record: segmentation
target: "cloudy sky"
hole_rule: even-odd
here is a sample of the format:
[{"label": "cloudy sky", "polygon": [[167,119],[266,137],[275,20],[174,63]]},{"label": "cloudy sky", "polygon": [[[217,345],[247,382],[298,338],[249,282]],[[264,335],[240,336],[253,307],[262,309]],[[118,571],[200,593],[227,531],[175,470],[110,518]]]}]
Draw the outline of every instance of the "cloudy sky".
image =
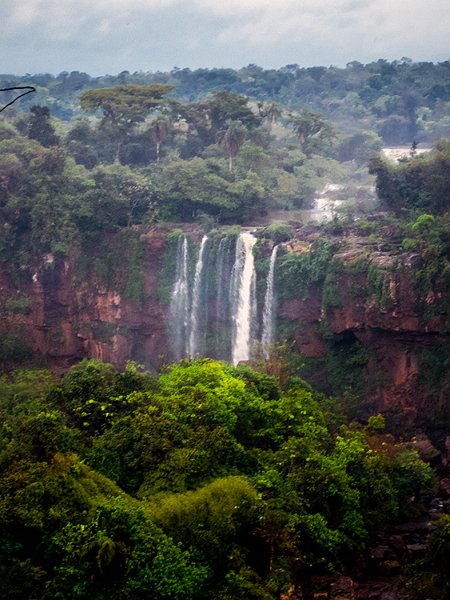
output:
[{"label": "cloudy sky", "polygon": [[275,68],[294,63],[301,66],[330,65],[342,66],[353,60],[365,63],[382,58],[391,60],[409,57],[418,61],[442,61],[450,59],[450,0],[0,0],[0,72],[18,74],[82,70],[92,75],[115,74],[121,71],[163,71],[178,67],[240,67],[255,63],[266,68]]}]

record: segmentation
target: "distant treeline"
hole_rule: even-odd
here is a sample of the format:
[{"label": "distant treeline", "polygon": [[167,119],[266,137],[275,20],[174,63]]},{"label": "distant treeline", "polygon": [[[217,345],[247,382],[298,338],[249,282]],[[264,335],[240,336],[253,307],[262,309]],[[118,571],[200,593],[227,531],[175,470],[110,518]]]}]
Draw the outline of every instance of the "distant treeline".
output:
[{"label": "distant treeline", "polygon": [[389,62],[383,59],[365,65],[355,61],[348,63],[344,69],[332,66],[301,67],[294,63],[278,69],[265,69],[253,64],[237,70],[225,68],[202,69],[176,68],[169,72],[122,72],[117,75],[94,77],[80,71],[63,72],[58,75],[44,74],[17,76],[0,74],[0,86],[5,87],[15,85],[32,85],[37,87],[38,92],[20,103],[24,110],[37,102],[47,105],[57,118],[69,120],[80,111],[77,96],[87,89],[128,85],[168,84],[174,87],[173,96],[188,102],[200,100],[214,91],[221,90],[240,94],[262,101],[274,101],[295,110],[306,108],[319,112],[344,130],[372,129],[388,144],[410,144],[413,138],[425,143],[450,135],[450,63],[415,62],[404,58],[398,61]]}]

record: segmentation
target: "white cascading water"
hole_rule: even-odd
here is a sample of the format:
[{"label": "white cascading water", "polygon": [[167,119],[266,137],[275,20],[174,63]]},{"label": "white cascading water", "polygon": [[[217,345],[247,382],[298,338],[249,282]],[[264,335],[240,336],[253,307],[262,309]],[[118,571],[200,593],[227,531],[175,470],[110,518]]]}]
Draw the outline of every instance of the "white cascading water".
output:
[{"label": "white cascading water", "polygon": [[271,254],[269,270],[267,279],[263,313],[262,333],[261,342],[263,354],[266,359],[269,359],[270,347],[273,342],[274,337],[275,313],[276,315],[275,304],[275,266],[278,249],[278,244],[273,249]]},{"label": "white cascading water", "polygon": [[224,277],[226,244],[224,237],[220,241],[217,253],[216,268],[216,286],[217,290],[216,309],[216,315],[217,319],[222,319],[225,307],[224,304],[224,291],[225,287],[223,279]]},{"label": "white cascading water", "polygon": [[254,265],[253,248],[257,239],[249,233],[245,232],[240,234],[237,242],[235,260],[233,268],[230,294],[232,321],[232,361],[235,366],[241,361],[249,361],[252,344],[252,334],[253,324],[256,317],[256,275]]},{"label": "white cascading water", "polygon": [[179,238],[177,250],[176,278],[172,293],[170,307],[170,315],[172,327],[172,334],[173,336],[172,343],[176,361],[179,360],[187,353],[187,336],[189,324],[189,293],[188,270],[188,239],[184,236]]},{"label": "white cascading water", "polygon": [[188,353],[190,357],[194,357],[199,351],[199,334],[200,312],[201,302],[202,280],[202,276],[204,268],[204,260],[205,248],[207,240],[207,236],[203,236],[196,265],[193,288],[191,312],[191,320],[189,338],[189,344]]}]

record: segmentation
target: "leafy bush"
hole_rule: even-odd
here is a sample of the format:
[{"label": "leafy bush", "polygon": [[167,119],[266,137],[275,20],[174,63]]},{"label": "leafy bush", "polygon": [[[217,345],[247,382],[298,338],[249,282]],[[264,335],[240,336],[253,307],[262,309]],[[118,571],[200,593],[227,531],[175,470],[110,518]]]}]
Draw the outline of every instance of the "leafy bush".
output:
[{"label": "leafy bush", "polygon": [[293,237],[293,229],[289,224],[279,222],[275,222],[270,225],[264,230],[264,237],[269,238],[276,244],[287,241]]}]

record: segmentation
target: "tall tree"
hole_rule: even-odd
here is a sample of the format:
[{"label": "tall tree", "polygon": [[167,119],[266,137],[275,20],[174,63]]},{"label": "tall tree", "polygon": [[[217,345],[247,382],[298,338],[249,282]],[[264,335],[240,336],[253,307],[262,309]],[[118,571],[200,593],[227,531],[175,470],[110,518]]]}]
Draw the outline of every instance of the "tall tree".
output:
[{"label": "tall tree", "polygon": [[152,122],[149,130],[151,139],[155,143],[156,151],[156,159],[159,164],[160,161],[160,150],[161,144],[168,136],[170,131],[171,125],[168,119],[163,117],[159,117]]},{"label": "tall tree", "polygon": [[327,122],[321,114],[313,112],[304,109],[300,114],[292,114],[290,118],[290,123],[300,143],[303,152],[309,157],[320,144],[327,141],[329,142],[333,136],[333,129],[330,123]]},{"label": "tall tree", "polygon": [[37,140],[42,146],[47,147],[53,146],[59,144],[59,139],[55,132],[54,128],[50,122],[50,111],[46,106],[35,105],[30,108],[30,118],[28,132],[28,138]]},{"label": "tall tree", "polygon": [[218,142],[220,146],[225,152],[229,161],[229,172],[232,172],[233,164],[232,160],[238,153],[245,141],[247,130],[240,121],[229,121],[227,128],[218,133]]},{"label": "tall tree", "polygon": [[273,102],[263,102],[258,103],[258,108],[260,116],[269,124],[269,128],[271,129],[272,125],[278,121],[282,115],[282,111],[280,107],[277,103]]},{"label": "tall tree", "polygon": [[116,143],[115,160],[119,162],[120,149],[126,136],[138,123],[143,121],[151,112],[161,108],[169,102],[165,97],[171,90],[173,86],[160,84],[154,84],[145,86],[127,85],[86,91],[80,97],[80,104],[83,110],[90,111],[101,110],[103,114],[101,126],[105,128],[109,127]]}]

